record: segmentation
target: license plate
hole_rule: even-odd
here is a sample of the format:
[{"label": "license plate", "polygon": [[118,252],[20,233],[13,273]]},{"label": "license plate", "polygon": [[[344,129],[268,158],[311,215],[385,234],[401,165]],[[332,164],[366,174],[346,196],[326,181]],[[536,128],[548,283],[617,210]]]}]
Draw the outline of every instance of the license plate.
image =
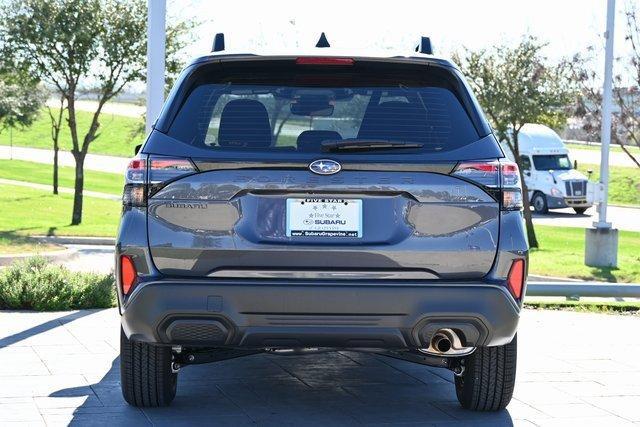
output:
[{"label": "license plate", "polygon": [[310,198],[301,199],[286,199],[286,235],[290,237],[295,236],[322,237],[362,237],[362,200],[356,199]]}]

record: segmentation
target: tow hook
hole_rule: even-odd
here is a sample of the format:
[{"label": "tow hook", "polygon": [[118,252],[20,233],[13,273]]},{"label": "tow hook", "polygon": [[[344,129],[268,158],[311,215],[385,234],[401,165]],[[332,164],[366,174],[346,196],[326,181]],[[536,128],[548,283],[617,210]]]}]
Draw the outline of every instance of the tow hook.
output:
[{"label": "tow hook", "polygon": [[464,366],[458,366],[453,369],[454,376],[461,377],[464,373],[465,369]]},{"label": "tow hook", "polygon": [[181,364],[177,362],[177,360],[182,352],[182,347],[180,346],[172,346],[172,357],[171,370],[174,374],[178,373],[181,367]]},{"label": "tow hook", "polygon": [[461,362],[455,365],[450,368],[456,377],[460,377],[464,374],[465,370],[465,368],[463,363],[461,360]]}]

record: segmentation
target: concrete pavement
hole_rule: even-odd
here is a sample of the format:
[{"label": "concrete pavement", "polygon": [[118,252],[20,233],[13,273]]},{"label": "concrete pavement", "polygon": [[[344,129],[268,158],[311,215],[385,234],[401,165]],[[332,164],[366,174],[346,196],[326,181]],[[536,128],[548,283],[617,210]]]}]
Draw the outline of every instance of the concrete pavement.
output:
[{"label": "concrete pavement", "polygon": [[433,425],[452,426],[465,425],[504,426],[514,425],[568,425],[629,426],[640,424],[640,346],[628,333],[640,329],[640,317],[551,311],[524,310],[519,335],[519,365],[514,399],[506,411],[490,414],[478,414],[460,409],[456,401],[451,372],[378,356],[348,352],[303,356],[276,356],[258,355],[211,364],[186,367],[180,373],[177,397],[172,407],[141,410],[127,406],[121,397],[119,383],[118,339],[119,330],[117,309],[72,312],[42,313],[0,311],[0,424],[63,425],[70,423],[85,425],[212,425],[242,426],[323,425],[416,426]]},{"label": "concrete pavement", "polygon": [[[141,119],[145,113],[146,109],[146,105],[138,105],[133,103],[117,102],[107,102],[102,109],[102,114],[110,114]],[[91,100],[75,100],[75,108],[80,111],[95,112],[98,105],[97,101]],[[47,105],[53,108],[59,108],[59,99],[52,98],[47,101]]]},{"label": "concrete pavement", "polygon": [[[31,148],[0,145],[0,159],[11,159],[22,160],[46,164],[53,164],[53,151],[45,149]],[[85,169],[113,173],[123,174],[130,159],[121,157],[91,154],[87,154],[85,161]],[[72,154],[66,151],[59,151],[59,165],[64,166],[75,167],[75,161]]]}]

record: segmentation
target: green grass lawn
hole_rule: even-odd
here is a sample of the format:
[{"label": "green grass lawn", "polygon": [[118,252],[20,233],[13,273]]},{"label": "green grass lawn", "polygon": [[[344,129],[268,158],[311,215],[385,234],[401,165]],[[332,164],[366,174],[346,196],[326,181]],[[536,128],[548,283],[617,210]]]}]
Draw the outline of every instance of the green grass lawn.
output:
[{"label": "green grass lawn", "polygon": [[[640,206],[640,168],[628,167],[610,167],[609,194],[609,203],[619,205]],[[598,165],[590,164],[579,164],[578,169],[587,175],[587,170],[593,170],[591,180],[596,182],[599,178],[599,173],[600,169]]]},{"label": "green grass lawn", "polygon": [[5,240],[30,235],[66,235],[115,237],[121,210],[121,202],[88,197],[84,197],[83,224],[76,226],[70,226],[73,198],[71,194],[53,195],[45,191],[9,185],[0,185],[0,204],[3,208],[0,212],[0,231]]},{"label": "green grass lawn", "polygon": [[[127,157],[133,157],[135,146],[142,143],[143,135],[132,136],[132,132],[139,126],[142,120],[129,117],[102,113],[100,120],[99,137],[90,144],[89,152],[95,154],[104,154]],[[22,129],[13,129],[13,145],[27,147],[52,149],[50,116],[44,108],[32,126]],[[77,111],[78,128],[81,138],[87,132],[93,113],[83,111]],[[72,145],[69,130],[65,120],[61,131],[60,146],[62,150],[71,151]],[[0,135],[0,145],[9,145],[9,131],[5,130]]]},{"label": "green grass lawn", "polygon": [[540,249],[532,249],[530,256],[529,274],[574,278],[585,280],[616,282],[640,282],[640,232],[619,231],[618,269],[589,267],[584,265],[584,252],[585,230],[581,228],[557,227],[536,225],[535,229],[540,245]]},{"label": "green grass lawn", "polygon": [[[0,160],[0,178],[24,181],[35,183],[51,185],[52,181],[52,165],[48,165],[39,163],[17,160]],[[85,190],[107,193],[117,195],[122,194],[124,182],[124,178],[122,174],[117,174],[85,170],[85,177],[84,186]],[[59,167],[59,186],[73,188],[74,186],[74,167]]]}]

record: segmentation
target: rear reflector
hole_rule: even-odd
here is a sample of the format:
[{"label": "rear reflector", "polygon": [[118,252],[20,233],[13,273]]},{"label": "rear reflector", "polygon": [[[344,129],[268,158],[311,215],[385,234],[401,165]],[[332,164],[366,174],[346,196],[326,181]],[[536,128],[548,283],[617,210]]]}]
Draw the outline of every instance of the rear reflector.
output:
[{"label": "rear reflector", "polygon": [[354,60],[351,58],[325,57],[299,57],[295,60],[297,65],[332,65],[351,66],[354,64]]},{"label": "rear reflector", "polygon": [[522,296],[522,289],[524,284],[525,264],[524,259],[517,259],[513,261],[513,262],[508,275],[507,282],[509,288],[514,297],[519,300]]},{"label": "rear reflector", "polygon": [[124,295],[128,295],[132,288],[137,282],[137,273],[133,261],[131,257],[127,255],[121,255],[120,260],[120,280],[122,292]]}]

